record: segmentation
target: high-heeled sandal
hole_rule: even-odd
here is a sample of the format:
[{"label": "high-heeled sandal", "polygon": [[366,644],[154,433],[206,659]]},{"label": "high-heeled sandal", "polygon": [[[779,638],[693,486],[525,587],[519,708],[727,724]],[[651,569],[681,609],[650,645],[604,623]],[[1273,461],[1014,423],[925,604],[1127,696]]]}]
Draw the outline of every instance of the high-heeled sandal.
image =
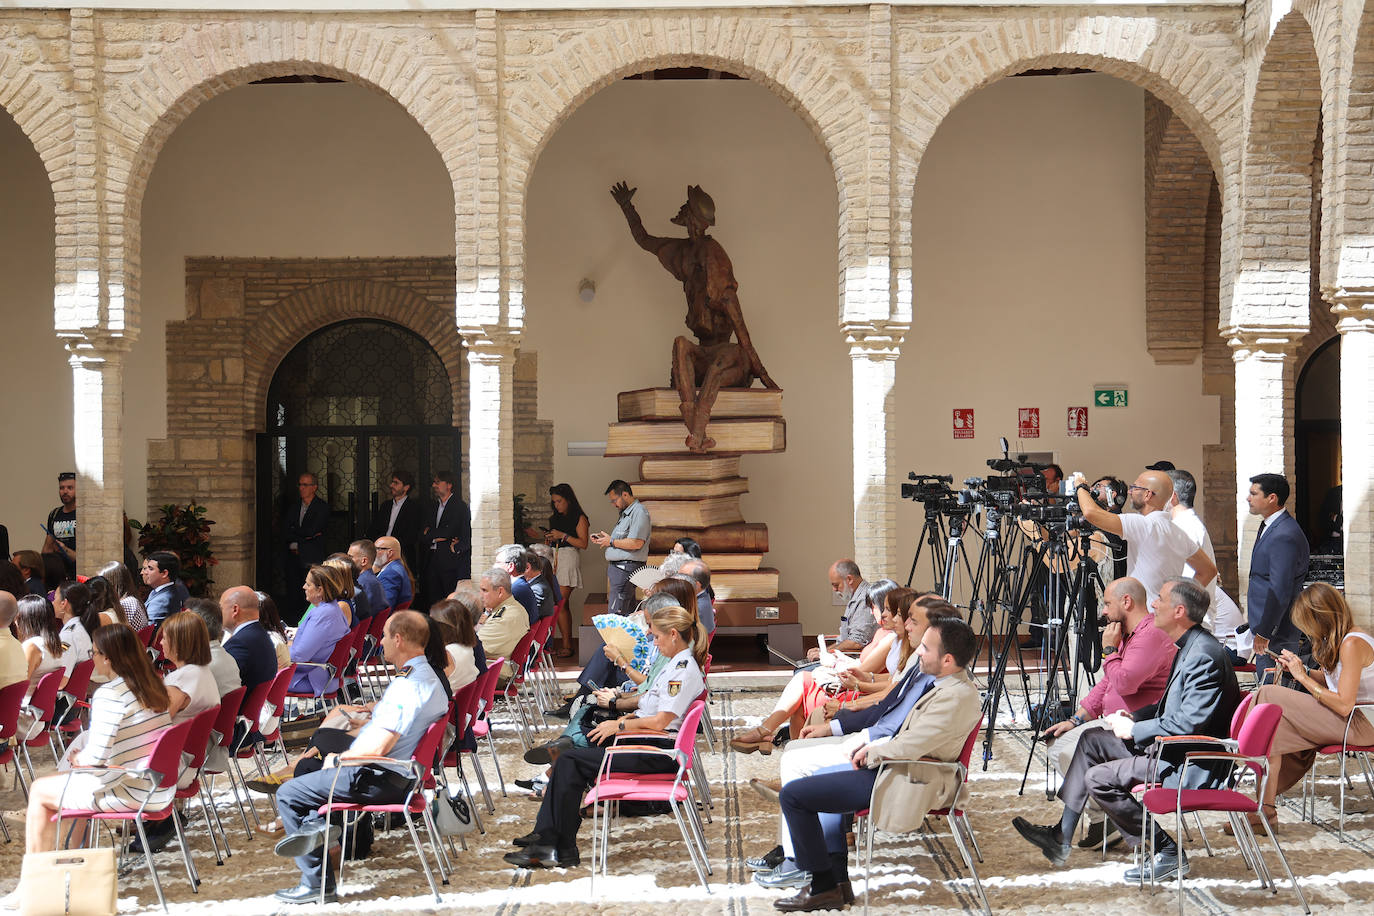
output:
[{"label": "high-heeled sandal", "polygon": [[773,735],[767,730],[761,726],[756,726],[730,741],[731,746],[738,752],[747,754],[757,752],[767,755],[771,754],[773,747]]}]

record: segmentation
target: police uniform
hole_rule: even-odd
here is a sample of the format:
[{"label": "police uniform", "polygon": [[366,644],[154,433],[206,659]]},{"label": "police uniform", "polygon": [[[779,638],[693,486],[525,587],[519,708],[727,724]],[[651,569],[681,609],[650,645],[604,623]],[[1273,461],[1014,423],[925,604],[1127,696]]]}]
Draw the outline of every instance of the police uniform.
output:
[{"label": "police uniform", "polygon": [[[284,831],[289,836],[311,828],[310,822],[318,819],[317,808],[329,801],[332,786],[334,801],[364,804],[395,804],[403,801],[410,784],[409,767],[401,765],[368,764],[325,769],[289,780],[278,791],[277,800]],[[448,714],[449,700],[437,675],[422,655],[409,660],[390,684],[374,708],[370,719],[354,740],[353,746],[376,746],[381,729],[399,736],[387,756],[397,760],[409,760],[428,727]],[[319,888],[321,860],[325,850],[321,848],[295,859],[305,885]]]},{"label": "police uniform", "polygon": [[506,661],[503,665],[500,680],[502,684],[512,675],[511,657],[517,645],[530,629],[528,614],[518,602],[510,598],[488,613],[486,620],[477,628],[476,632],[487,658],[505,657]]},{"label": "police uniform", "polygon": [[[593,783],[601,767],[607,744],[572,748],[561,753],[555,762],[535,826],[543,842],[561,851],[574,848],[581,819],[579,811],[584,793]],[[644,719],[669,710],[674,714],[667,730],[674,731],[680,727],[684,714],[705,690],[704,678],[689,648],[684,648],[671,659],[639,699],[635,715]],[[616,756],[612,769],[619,772],[636,773],[676,772],[677,762],[667,756],[627,755]],[[672,747],[672,739],[645,737],[639,743]]]}]

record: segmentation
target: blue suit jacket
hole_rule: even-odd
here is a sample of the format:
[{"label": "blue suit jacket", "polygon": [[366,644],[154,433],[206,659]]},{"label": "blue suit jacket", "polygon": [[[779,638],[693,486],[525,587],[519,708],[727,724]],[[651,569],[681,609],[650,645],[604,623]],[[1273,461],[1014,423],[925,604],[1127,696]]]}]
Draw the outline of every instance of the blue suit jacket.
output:
[{"label": "blue suit jacket", "polygon": [[538,599],[528,582],[521,576],[512,575],[511,595],[525,608],[531,628],[540,619]]},{"label": "blue suit jacket", "polygon": [[897,684],[881,701],[865,709],[839,712],[836,719],[843,734],[855,733],[868,728],[870,740],[895,735],[916,703],[934,684],[934,678],[921,671],[919,664],[913,664]]},{"label": "blue suit jacket", "polygon": [[239,626],[224,644],[225,651],[233,657],[238,665],[243,686],[247,687],[249,694],[258,685],[273,678],[277,671],[276,652],[270,637],[259,621],[250,621]]},{"label": "blue suit jacket", "polygon": [[359,574],[358,584],[362,591],[368,596],[373,615],[389,605],[385,590],[376,575],[370,570],[364,570]]},{"label": "blue suit jacket", "polygon": [[390,607],[393,611],[397,609],[398,605],[413,598],[411,583],[401,563],[392,560],[377,576],[385,595],[385,606]]},{"label": "blue suit jacket", "polygon": [[1300,634],[1290,618],[1291,608],[1307,575],[1309,563],[1309,547],[1306,537],[1297,521],[1288,512],[1284,511],[1274,515],[1253,548],[1247,593],[1247,619],[1252,633],[1285,644],[1295,642]]},{"label": "blue suit jacket", "polygon": [[187,588],[180,579],[174,579],[170,584],[170,588],[165,588],[150,594],[145,606],[150,623],[156,626],[160,626],[165,618],[182,610],[184,602],[189,595]]}]

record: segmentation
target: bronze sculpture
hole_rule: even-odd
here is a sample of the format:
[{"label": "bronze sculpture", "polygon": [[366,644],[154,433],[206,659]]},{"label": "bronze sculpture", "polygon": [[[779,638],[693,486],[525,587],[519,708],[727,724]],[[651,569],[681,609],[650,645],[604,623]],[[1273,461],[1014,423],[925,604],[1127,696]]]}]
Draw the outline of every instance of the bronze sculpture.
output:
[{"label": "bronze sculpture", "polygon": [[662,266],[681,282],[689,305],[685,323],[697,341],[681,335],[674,340],[671,383],[680,396],[680,407],[688,432],[685,442],[690,452],[703,453],[717,444],[705,434],[711,410],[721,387],[749,387],[756,377],[768,388],[779,388],[767,373],[750,339],[736,293],[738,285],[729,259],[721,245],[705,233],[715,222],[714,201],[698,186],[688,187],[687,199],[671,222],[687,229],[688,238],[661,238],[648,235],[631,200],[636,190],[622,181],[613,185],[610,192],[623,211],[635,242],[643,249],[656,255]]}]

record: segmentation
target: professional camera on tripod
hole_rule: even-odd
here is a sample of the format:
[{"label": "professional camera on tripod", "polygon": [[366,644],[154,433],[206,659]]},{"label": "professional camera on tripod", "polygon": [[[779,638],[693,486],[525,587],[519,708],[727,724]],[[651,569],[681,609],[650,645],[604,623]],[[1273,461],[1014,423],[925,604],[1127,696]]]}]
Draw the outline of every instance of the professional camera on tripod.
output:
[{"label": "professional camera on tripod", "polygon": [[962,534],[973,508],[962,503],[951,487],[953,475],[918,474],[913,471],[908,473],[908,482],[901,485],[901,498],[923,503],[925,518],[906,584],[910,587],[915,575],[923,547],[928,544],[933,576],[932,589],[948,599],[952,568],[959,554]]},{"label": "professional camera on tripod", "polygon": [[1086,532],[1096,530],[1081,513],[1076,496],[1041,495],[1033,501],[1019,502],[1012,506],[1011,511],[1016,518],[1037,523],[1054,533],[1071,531]]}]

